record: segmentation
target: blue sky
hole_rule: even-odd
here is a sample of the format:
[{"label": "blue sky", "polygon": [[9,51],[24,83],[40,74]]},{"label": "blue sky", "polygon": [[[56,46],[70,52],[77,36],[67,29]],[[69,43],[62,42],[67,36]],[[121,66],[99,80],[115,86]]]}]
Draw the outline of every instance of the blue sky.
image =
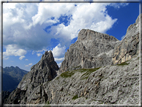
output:
[{"label": "blue sky", "polygon": [[115,37],[120,41],[126,33],[126,31],[129,25],[134,23],[139,14],[139,3],[81,3],[24,3],[4,3],[3,6],[3,67],[10,66],[18,66],[23,69],[30,71],[30,68],[40,60],[42,55],[47,50],[52,50],[56,62],[60,65],[64,58],[65,53],[71,44],[75,42],[77,39],[78,34],[81,29],[89,29],[111,35]]}]

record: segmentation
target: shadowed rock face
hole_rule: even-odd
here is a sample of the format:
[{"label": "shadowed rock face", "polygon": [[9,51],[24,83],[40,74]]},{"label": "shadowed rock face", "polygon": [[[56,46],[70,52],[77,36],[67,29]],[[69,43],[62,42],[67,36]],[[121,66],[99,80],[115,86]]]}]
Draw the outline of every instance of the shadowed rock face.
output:
[{"label": "shadowed rock face", "polygon": [[54,60],[53,55],[51,51],[46,51],[44,55],[42,55],[42,57],[40,61],[38,63],[31,67],[31,71],[23,77],[22,81],[19,84],[16,90],[13,91],[10,95],[9,100],[8,98],[7,103],[26,103],[27,99],[31,97],[32,96],[31,94],[36,87],[45,82],[51,81],[52,79],[56,77],[57,73],[56,75],[56,70],[58,70],[59,69],[57,64]]},{"label": "shadowed rock face", "polygon": [[75,43],[71,45],[69,49],[65,54],[65,59],[62,63],[60,68],[60,72],[63,72],[69,70],[74,69],[74,67],[85,68],[90,68],[94,67],[94,68],[107,65],[109,65],[113,62],[111,62],[112,58],[112,53],[117,41],[118,41],[115,37],[104,34],[87,29],[83,29],[79,32],[78,36],[78,40]]}]

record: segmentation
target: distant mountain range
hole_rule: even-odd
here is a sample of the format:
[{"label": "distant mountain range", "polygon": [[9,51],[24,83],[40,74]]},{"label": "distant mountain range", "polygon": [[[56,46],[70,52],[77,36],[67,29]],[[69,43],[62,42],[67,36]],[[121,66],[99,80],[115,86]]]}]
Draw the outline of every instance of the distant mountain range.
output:
[{"label": "distant mountain range", "polygon": [[14,88],[15,90],[17,86],[22,79],[24,75],[28,73],[28,71],[21,69],[20,68],[16,66],[17,67],[10,66],[12,67],[7,67],[3,68],[3,79],[2,77],[3,82],[2,80],[3,84],[2,87],[3,91],[9,91],[10,92],[14,90]]}]

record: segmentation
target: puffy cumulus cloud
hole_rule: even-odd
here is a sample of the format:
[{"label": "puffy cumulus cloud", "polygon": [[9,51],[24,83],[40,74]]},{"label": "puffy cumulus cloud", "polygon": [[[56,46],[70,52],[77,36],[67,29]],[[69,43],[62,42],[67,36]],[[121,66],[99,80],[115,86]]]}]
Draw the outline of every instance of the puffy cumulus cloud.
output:
[{"label": "puffy cumulus cloud", "polygon": [[[16,4],[10,3],[4,3],[3,8],[4,6],[3,23],[4,28],[3,30],[4,34],[3,39],[4,43],[3,41],[4,46],[11,44],[16,44],[20,47],[19,48],[27,50],[39,50],[48,45],[48,44],[50,40],[50,35],[47,34],[44,30],[44,25],[41,25],[33,26],[29,28],[29,26],[32,22],[32,17],[37,13],[38,9],[38,4],[32,3],[34,4],[22,3],[14,3]],[[9,5],[14,5],[10,7],[9,6]]]},{"label": "puffy cumulus cloud", "polygon": [[24,56],[27,52],[27,51],[23,49],[18,49],[20,48],[16,45],[8,45],[6,46],[6,50],[7,51],[3,52],[3,56],[5,60],[6,58],[7,60],[8,56],[21,56],[19,58],[20,60],[24,58],[26,56]]},{"label": "puffy cumulus cloud", "polygon": [[34,64],[30,63],[27,65],[24,66],[26,67],[28,67]]},{"label": "puffy cumulus cloud", "polygon": [[53,55],[55,59],[55,60],[57,63],[57,64],[61,63],[64,59],[64,56],[66,47],[64,45],[62,48],[61,44],[58,44],[54,49],[53,47],[52,53],[53,51]]},{"label": "puffy cumulus cloud", "polygon": [[65,51],[66,47],[64,46],[65,47],[61,47],[61,44],[58,44],[54,49],[53,47],[52,53],[53,51],[53,55],[55,58],[59,57],[64,56]]},{"label": "puffy cumulus cloud", "polygon": [[20,56],[19,59],[21,60],[26,57],[24,56]]},{"label": "puffy cumulus cloud", "polygon": [[33,20],[38,20],[34,22],[40,23],[45,22],[49,19],[47,18],[55,17],[55,19],[59,17],[60,17],[61,13],[63,16],[63,14],[67,14],[68,15],[72,13],[73,12],[74,4],[73,2],[73,4],[67,3],[47,3],[49,4],[44,3],[40,3],[38,8],[38,12],[33,18]]}]

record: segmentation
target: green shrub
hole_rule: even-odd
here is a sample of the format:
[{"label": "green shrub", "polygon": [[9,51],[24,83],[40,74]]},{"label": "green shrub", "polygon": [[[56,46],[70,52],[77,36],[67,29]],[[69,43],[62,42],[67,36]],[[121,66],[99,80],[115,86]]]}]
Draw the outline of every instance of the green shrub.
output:
[{"label": "green shrub", "polygon": [[124,62],[116,65],[121,66],[128,65],[130,63]]},{"label": "green shrub", "polygon": [[47,101],[44,106],[45,107],[51,107],[49,101]]},{"label": "green shrub", "polygon": [[55,79],[58,80],[60,77],[59,76]]},{"label": "green shrub", "polygon": [[78,98],[78,95],[75,95],[75,97],[74,95],[72,99],[74,100]]}]

